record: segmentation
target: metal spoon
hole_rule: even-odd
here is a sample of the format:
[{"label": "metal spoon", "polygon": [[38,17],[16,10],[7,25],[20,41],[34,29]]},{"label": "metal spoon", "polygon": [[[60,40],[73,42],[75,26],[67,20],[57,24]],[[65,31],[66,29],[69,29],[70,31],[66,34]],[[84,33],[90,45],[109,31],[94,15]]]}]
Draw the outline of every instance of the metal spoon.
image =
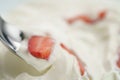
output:
[{"label": "metal spoon", "polygon": [[17,53],[17,52],[19,49],[21,45],[21,42],[25,39],[23,31],[19,30],[18,28],[14,27],[11,25],[7,23],[0,17],[0,39],[3,44],[9,49],[13,52],[11,53],[13,53],[18,56],[20,57]]}]

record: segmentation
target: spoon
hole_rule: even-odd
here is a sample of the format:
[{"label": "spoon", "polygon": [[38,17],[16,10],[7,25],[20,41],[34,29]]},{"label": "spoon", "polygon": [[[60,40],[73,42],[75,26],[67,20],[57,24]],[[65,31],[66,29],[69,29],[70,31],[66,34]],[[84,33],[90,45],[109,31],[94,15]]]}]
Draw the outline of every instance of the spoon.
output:
[{"label": "spoon", "polygon": [[24,35],[23,31],[20,30],[12,25],[11,25],[6,22],[0,17],[0,39],[3,44],[9,49],[10,49],[11,52],[20,57],[17,53],[17,52],[19,49],[21,45],[21,42],[25,39],[25,35]]}]

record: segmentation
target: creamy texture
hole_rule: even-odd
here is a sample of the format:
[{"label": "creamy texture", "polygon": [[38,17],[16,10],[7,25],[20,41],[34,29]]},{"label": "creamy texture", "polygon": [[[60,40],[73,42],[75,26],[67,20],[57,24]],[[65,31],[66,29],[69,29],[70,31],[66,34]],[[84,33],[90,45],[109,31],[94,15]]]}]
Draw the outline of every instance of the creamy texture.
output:
[{"label": "creamy texture", "polygon": [[[119,6],[115,3],[111,1],[109,2],[93,0],[94,1],[84,0],[61,0],[63,1],[57,0],[53,0],[49,1],[43,0],[39,1],[34,1],[20,6],[4,17],[6,21],[17,26],[23,30],[30,32],[28,35],[34,34],[37,35],[45,35],[50,34],[57,42],[58,43],[63,43],[75,51],[78,56],[82,61],[85,64],[86,74],[83,76],[80,75],[79,68],[77,62],[77,61],[74,56],[70,55],[57,44],[55,47],[55,49],[52,54],[49,61],[38,59],[35,58],[26,52],[24,52],[27,48],[26,46],[27,44],[23,42],[24,45],[22,47],[19,55],[22,56],[29,65],[25,64],[25,63],[18,59],[17,60],[16,62],[12,62],[8,62],[10,57],[16,60],[16,57],[12,55],[8,54],[8,52],[5,48],[6,54],[1,53],[4,51],[2,51],[4,47],[0,48],[1,50],[0,55],[4,55],[5,59],[2,61],[2,57],[0,61],[5,62],[2,65],[6,67],[4,68],[9,70],[7,71],[1,71],[4,72],[3,76],[3,80],[120,80],[119,75],[120,77],[119,71],[115,64],[117,56],[117,50],[119,46],[119,41],[120,15]],[[87,24],[82,21],[78,21],[70,25],[67,23],[66,18],[69,18],[79,14],[88,14],[92,15],[91,17],[95,18],[97,13],[101,10],[105,10],[103,9],[107,10],[107,14],[105,18],[101,21],[96,23],[97,24]],[[19,64],[24,66],[22,68],[18,67],[20,66],[14,67]],[[8,71],[12,69],[15,69],[12,71]],[[8,65],[9,64],[6,63],[13,63]],[[10,65],[15,65],[11,67]]]}]

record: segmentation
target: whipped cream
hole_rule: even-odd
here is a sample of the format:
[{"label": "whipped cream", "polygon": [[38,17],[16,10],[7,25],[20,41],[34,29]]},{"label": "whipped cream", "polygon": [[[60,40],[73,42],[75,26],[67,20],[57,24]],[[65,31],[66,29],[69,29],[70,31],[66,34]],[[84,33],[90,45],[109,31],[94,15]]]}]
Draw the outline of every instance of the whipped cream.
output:
[{"label": "whipped cream", "polygon": [[[84,65],[85,69],[85,74],[81,75],[77,61],[75,57],[64,50],[57,44],[53,53],[50,57],[50,60],[48,61],[40,59],[37,59],[26,52],[24,51],[27,49],[27,45],[26,41],[24,42],[19,55],[23,57],[24,58],[26,62],[23,62],[11,54],[11,55],[7,53],[9,52],[5,49],[6,52],[2,53],[2,47],[0,51],[1,55],[4,55],[5,59],[3,61],[3,67],[7,70],[1,71],[4,73],[2,79],[5,80],[29,80],[27,79],[34,80],[118,80],[120,79],[119,74],[119,69],[117,68],[115,63],[117,58],[117,52],[119,45],[119,35],[120,21],[119,14],[120,16],[119,6],[113,1],[109,1],[109,2],[102,0],[104,1],[92,0],[93,1],[85,0],[61,0],[63,1],[57,0],[53,0],[49,1],[45,0],[40,0],[42,1],[33,1],[23,5],[10,12],[9,14],[4,16],[5,20],[12,24],[17,26],[23,30],[29,32],[28,36],[32,34],[37,35],[44,35],[49,34],[59,43],[63,43],[75,52],[80,59]],[[77,15],[86,14],[91,15],[91,17],[96,18],[97,14],[97,13],[102,10],[106,10],[107,11],[106,16],[104,19],[94,24],[88,24],[82,21],[77,21],[72,24],[68,24],[66,20],[66,19]],[[10,58],[10,57],[13,58],[14,63],[10,64],[12,62]],[[19,65],[23,65],[23,67],[21,68],[18,66]],[[5,58],[7,57],[8,59]],[[12,65],[14,66],[9,66]]]}]

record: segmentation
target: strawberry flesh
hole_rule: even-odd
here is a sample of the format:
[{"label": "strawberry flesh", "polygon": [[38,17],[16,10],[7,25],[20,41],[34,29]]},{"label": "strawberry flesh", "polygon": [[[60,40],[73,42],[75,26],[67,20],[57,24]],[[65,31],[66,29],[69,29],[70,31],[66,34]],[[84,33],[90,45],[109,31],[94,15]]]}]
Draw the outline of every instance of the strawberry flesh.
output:
[{"label": "strawberry flesh", "polygon": [[68,23],[71,24],[75,22],[76,21],[81,20],[87,23],[91,23],[90,24],[94,22],[94,20],[93,20],[89,17],[85,15],[78,15],[78,16],[68,19],[67,20]]},{"label": "strawberry flesh", "polygon": [[33,57],[34,55],[34,57],[43,59],[48,60],[49,57],[52,51],[54,44],[54,40],[52,38],[44,36],[33,36],[29,39],[28,44],[28,50]]},{"label": "strawberry flesh", "polygon": [[64,49],[70,54],[76,57],[79,67],[81,74],[82,75],[84,75],[85,71],[85,69],[82,63],[81,62],[81,61],[75,53],[74,51],[68,48],[63,44],[61,42],[60,46]]},{"label": "strawberry flesh", "polygon": [[98,16],[98,20],[100,20],[104,19],[106,15],[106,11],[104,10],[100,12],[99,12]]},{"label": "strawberry flesh", "polygon": [[100,12],[99,11],[97,18],[95,19],[93,19],[87,15],[79,15],[69,19],[67,19],[67,22],[70,24],[74,23],[76,21],[81,20],[86,23],[91,24],[95,23],[96,22],[100,21],[105,18],[106,14],[106,11],[104,10]]},{"label": "strawberry flesh", "polygon": [[116,64],[119,69],[120,67],[120,50],[118,50],[118,58]]}]

